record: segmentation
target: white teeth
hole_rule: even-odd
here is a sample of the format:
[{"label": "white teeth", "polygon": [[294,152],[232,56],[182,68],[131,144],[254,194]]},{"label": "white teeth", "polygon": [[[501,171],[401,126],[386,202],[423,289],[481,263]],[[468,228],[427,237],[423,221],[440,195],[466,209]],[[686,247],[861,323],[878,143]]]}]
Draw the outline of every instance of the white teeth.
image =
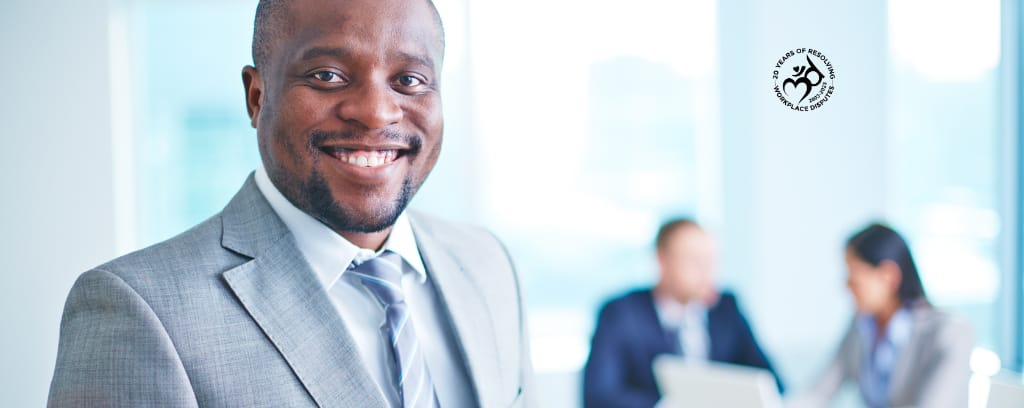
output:
[{"label": "white teeth", "polygon": [[385,151],[356,151],[349,153],[337,153],[336,156],[340,161],[361,167],[376,167],[393,162],[397,157],[398,152],[394,150],[389,150]]}]

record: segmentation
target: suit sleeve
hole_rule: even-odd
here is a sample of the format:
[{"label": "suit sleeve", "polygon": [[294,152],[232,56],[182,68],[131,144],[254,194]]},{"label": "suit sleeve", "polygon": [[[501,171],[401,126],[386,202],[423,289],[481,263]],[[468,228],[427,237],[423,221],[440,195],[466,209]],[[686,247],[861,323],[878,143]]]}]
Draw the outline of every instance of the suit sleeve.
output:
[{"label": "suit sleeve", "polygon": [[108,271],[94,270],[82,275],[73,286],[66,303],[61,324],[59,345],[56,366],[49,394],[48,407],[119,407],[154,406],[197,407],[198,404],[183,366],[163,325],[145,301],[122,279]]},{"label": "suit sleeve", "polygon": [[595,408],[652,407],[657,403],[657,396],[631,388],[625,379],[628,372],[626,351],[627,339],[623,338],[627,316],[616,308],[614,304],[604,306],[599,314],[597,326],[592,341],[590,354],[584,370],[583,387],[584,408]]},{"label": "suit sleeve", "polygon": [[936,358],[924,377],[920,397],[917,406],[924,407],[963,407],[968,405],[968,391],[971,372],[969,362],[974,343],[973,330],[968,323],[955,320],[951,320],[934,339],[936,348]]},{"label": "suit sleeve", "polygon": [[774,376],[779,392],[783,393],[785,388],[782,379],[758,343],[748,322],[732,295],[728,295],[723,300],[729,301],[734,310],[740,324],[740,337],[742,353],[740,364],[749,366],[762,368],[769,371]]}]

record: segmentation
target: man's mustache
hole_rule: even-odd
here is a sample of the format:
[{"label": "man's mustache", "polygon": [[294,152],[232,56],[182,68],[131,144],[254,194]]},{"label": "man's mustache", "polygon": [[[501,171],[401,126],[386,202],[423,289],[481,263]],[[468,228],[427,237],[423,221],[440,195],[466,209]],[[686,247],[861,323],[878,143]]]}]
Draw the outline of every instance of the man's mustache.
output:
[{"label": "man's mustache", "polygon": [[358,134],[353,131],[333,131],[315,130],[311,133],[309,143],[311,148],[315,149],[319,146],[334,142],[354,141],[369,142],[381,137],[386,141],[408,146],[409,154],[414,154],[420,150],[423,144],[423,137],[417,134],[403,133],[393,130],[385,130],[376,135],[372,136],[365,132]]}]

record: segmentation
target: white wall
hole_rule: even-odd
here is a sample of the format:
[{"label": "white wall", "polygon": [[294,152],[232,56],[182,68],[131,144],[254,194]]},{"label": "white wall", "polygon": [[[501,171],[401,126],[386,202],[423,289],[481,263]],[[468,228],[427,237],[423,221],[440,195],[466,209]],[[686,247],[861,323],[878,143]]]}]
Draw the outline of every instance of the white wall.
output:
[{"label": "white wall", "polygon": [[[745,0],[720,2],[720,110],[723,145],[723,277],[741,293],[741,300],[763,345],[769,349],[792,387],[804,385],[836,346],[836,340],[848,323],[852,310],[845,284],[842,243],[855,227],[883,214],[885,185],[883,177],[886,31],[886,3],[882,0],[835,2],[796,0],[767,2]],[[804,46],[824,51],[836,69],[836,93],[821,109],[811,112],[793,112],[776,99],[771,72],[777,60],[788,50]]]},{"label": "white wall", "polygon": [[60,315],[67,293],[78,274],[114,255],[114,230],[112,158],[107,47],[107,1],[54,0],[49,1],[11,0],[0,3],[0,72],[2,95],[0,104],[0,189],[4,196],[0,217],[3,234],[0,238],[0,331],[0,406],[11,407],[44,406],[55,360]]}]

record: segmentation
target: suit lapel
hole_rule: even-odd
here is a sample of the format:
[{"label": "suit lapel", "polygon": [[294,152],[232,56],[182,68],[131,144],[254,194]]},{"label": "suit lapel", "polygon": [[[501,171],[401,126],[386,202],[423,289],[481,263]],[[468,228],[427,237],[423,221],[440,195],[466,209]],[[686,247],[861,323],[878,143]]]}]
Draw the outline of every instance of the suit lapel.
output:
[{"label": "suit lapel", "polygon": [[907,343],[902,346],[902,350],[893,369],[890,377],[889,394],[889,400],[903,400],[904,396],[898,393],[906,393],[908,381],[916,380],[909,375],[920,370],[914,369],[921,363],[920,356],[922,349],[919,345],[924,344],[923,337],[927,332],[928,318],[928,309],[922,308],[917,308],[912,311],[912,322],[911,334]]},{"label": "suit lapel", "polygon": [[314,400],[320,407],[351,406],[386,406],[385,402],[363,363],[355,344],[329,297],[298,250],[291,235],[258,190],[251,176],[223,213],[224,225],[223,243],[225,247],[254,258],[248,262],[225,272],[222,276],[244,307],[285,359]]},{"label": "suit lapel", "polygon": [[640,320],[647,319],[646,326],[655,330],[650,335],[643,333],[634,333],[634,335],[640,335],[645,338],[649,338],[648,343],[653,345],[652,355],[666,354],[682,355],[681,347],[677,330],[673,330],[663,325],[658,315],[656,302],[652,290],[646,290],[637,300],[636,304],[638,312],[635,317]]},{"label": "suit lapel", "polygon": [[494,337],[495,331],[488,304],[481,289],[472,275],[459,264],[456,259],[440,240],[420,224],[419,219],[411,215],[410,220],[419,250],[455,333],[454,338],[461,352],[468,376],[475,389],[479,406],[491,406],[501,402],[485,400],[486,396],[498,395],[501,373],[496,355],[497,343]]},{"label": "suit lapel", "polygon": [[724,327],[722,327],[723,322],[719,315],[718,303],[714,307],[710,308],[707,315],[707,321],[706,325],[709,343],[708,346],[708,359],[712,361],[728,362],[727,356],[725,352],[731,344],[725,344],[732,341],[732,336],[723,336]]}]

